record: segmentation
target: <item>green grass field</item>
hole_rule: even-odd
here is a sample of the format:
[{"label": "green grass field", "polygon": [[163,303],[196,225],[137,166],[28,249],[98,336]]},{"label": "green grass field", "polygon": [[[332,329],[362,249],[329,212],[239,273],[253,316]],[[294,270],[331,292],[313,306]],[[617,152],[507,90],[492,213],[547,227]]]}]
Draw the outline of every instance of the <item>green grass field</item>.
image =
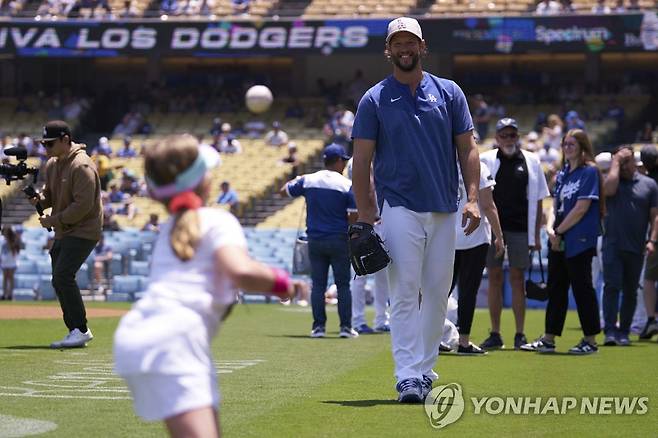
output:
[{"label": "green grass field", "polygon": [[[445,435],[458,436],[658,436],[656,361],[658,346],[655,340],[626,347],[602,348],[596,356],[576,357],[560,354],[549,356],[505,350],[491,353],[486,357],[442,356],[438,362],[441,383],[457,382],[463,387],[466,409],[461,419],[441,430],[432,429],[423,406],[396,404],[389,335],[373,335],[347,340],[337,338],[337,319],[335,308],[329,308],[329,339],[308,339],[311,320],[310,309],[272,305],[251,305],[237,307],[222,329],[212,348],[220,370],[220,386],[223,400],[219,411],[225,437],[409,437]],[[89,321],[95,337],[89,348],[65,351],[49,350],[47,344],[65,335],[62,320],[0,320],[0,436],[21,436],[43,424],[57,427],[41,436],[82,437],[144,437],[165,435],[162,424],[141,422],[134,414],[123,382],[111,373],[111,339],[119,318],[99,318]],[[505,415],[475,414],[471,397],[498,397],[649,397],[648,412],[643,415],[580,415],[577,408],[564,415]],[[570,311],[563,337],[558,340],[558,350],[564,352],[581,338],[576,314]],[[544,312],[528,311],[526,327],[529,338],[542,333]],[[474,341],[480,342],[487,333],[488,314],[478,309],[475,320]],[[508,309],[503,314],[503,337],[509,344],[513,337],[512,314]],[[128,307],[90,302],[87,307]],[[28,423],[27,418],[51,423]]]}]

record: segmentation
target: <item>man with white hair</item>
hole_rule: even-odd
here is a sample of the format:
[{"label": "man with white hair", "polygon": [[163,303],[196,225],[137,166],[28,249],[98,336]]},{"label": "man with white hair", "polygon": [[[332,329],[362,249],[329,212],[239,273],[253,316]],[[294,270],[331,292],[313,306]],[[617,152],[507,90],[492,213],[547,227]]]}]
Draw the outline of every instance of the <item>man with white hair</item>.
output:
[{"label": "man with white hair", "polygon": [[[515,119],[507,117],[499,120],[496,125],[496,136],[497,148],[483,153],[479,158],[491,171],[491,175],[496,182],[493,191],[494,201],[498,210],[502,230],[506,246],[509,265],[509,275],[512,292],[512,305],[516,326],[514,348],[518,349],[527,342],[524,332],[525,308],[525,300],[524,275],[529,263],[528,250],[541,250],[540,231],[542,214],[542,200],[550,195],[545,177],[536,154],[520,148],[519,126]],[[504,344],[500,332],[500,318],[502,310],[503,284],[504,280],[503,263],[504,255],[495,254],[495,245],[490,245],[486,264],[489,276],[488,301],[491,320],[491,334],[479,347],[486,350],[503,348]]]}]

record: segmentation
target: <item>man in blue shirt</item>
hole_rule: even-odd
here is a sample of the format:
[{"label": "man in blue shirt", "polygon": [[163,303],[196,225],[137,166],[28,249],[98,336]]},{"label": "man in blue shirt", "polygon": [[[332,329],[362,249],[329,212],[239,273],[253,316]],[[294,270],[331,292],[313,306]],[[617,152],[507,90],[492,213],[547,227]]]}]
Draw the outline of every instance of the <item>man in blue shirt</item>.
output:
[{"label": "man in blue shirt", "polygon": [[220,187],[221,191],[216,202],[221,205],[229,205],[231,211],[235,214],[239,201],[238,196],[235,190],[231,189],[228,181],[223,181]]},{"label": "man in blue shirt", "polygon": [[281,190],[281,194],[293,197],[304,196],[306,200],[308,245],[311,268],[312,289],[311,300],[313,315],[312,338],[323,338],[326,333],[325,293],[327,286],[329,265],[331,266],[337,289],[340,326],[339,336],[343,338],[353,338],[359,335],[351,326],[351,317],[350,266],[347,235],[349,221],[356,219],[356,210],[351,181],[342,175],[349,157],[342,146],[337,144],[331,144],[324,149],[323,154],[325,169],[311,174],[305,174],[287,183]]},{"label": "man in blue shirt", "polygon": [[360,222],[374,224],[378,209],[369,193],[371,164],[374,155],[374,182],[382,220],[383,238],[389,250],[392,261],[388,268],[391,310],[390,322],[393,354],[399,402],[420,403],[431,390],[432,382],[439,377],[432,369],[437,359],[451,282],[455,248],[454,224],[458,201],[457,163],[461,164],[468,200],[462,214],[462,225],[468,235],[479,226],[478,187],[480,170],[477,146],[473,137],[473,125],[466,99],[458,84],[423,71],[420,58],[426,54],[426,46],[419,23],[413,18],[401,17],[389,22],[386,43],[386,55],[393,65],[393,74],[377,84],[366,93],[359,104],[353,127],[354,148],[353,181]]}]

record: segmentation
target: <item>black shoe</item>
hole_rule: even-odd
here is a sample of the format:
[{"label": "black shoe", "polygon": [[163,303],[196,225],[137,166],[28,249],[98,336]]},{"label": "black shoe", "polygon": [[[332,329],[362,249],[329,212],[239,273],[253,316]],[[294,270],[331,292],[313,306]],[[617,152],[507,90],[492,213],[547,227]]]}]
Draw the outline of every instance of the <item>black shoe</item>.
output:
[{"label": "black shoe", "polygon": [[515,350],[519,350],[522,345],[526,345],[528,342],[525,335],[522,333],[516,333],[515,336],[514,342]]},{"label": "black shoe", "polygon": [[487,355],[487,351],[484,350],[477,346],[472,343],[469,343],[468,347],[464,347],[460,344],[459,344],[457,352],[458,355],[483,356],[482,355]]},{"label": "black shoe", "polygon": [[568,350],[568,354],[579,355],[586,355],[596,353],[598,352],[598,348],[596,344],[591,344],[584,339],[582,339],[580,343]]},{"label": "black shoe", "polygon": [[443,342],[441,342],[439,346],[439,351],[440,353],[444,353],[451,352],[452,350],[449,345],[448,345]]},{"label": "black shoe", "polygon": [[649,321],[648,320],[642,332],[640,333],[639,338],[641,340],[650,340],[654,335],[658,334],[658,321],[655,320]]},{"label": "black shoe", "polygon": [[485,350],[491,350],[504,348],[504,344],[502,339],[499,333],[495,332],[490,332],[490,336],[478,346]]}]

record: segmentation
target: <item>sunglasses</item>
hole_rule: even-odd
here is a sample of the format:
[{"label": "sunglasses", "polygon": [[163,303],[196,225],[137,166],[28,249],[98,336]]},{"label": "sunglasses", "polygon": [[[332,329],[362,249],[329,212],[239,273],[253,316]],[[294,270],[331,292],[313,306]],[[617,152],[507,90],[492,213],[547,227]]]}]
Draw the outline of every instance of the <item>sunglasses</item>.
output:
[{"label": "sunglasses", "polygon": [[44,147],[49,148],[53,147],[55,143],[56,140],[50,140],[46,141],[41,141],[41,143]]},{"label": "sunglasses", "polygon": [[563,143],[563,148],[575,148],[579,145],[576,143]]},{"label": "sunglasses", "polygon": [[519,137],[518,133],[509,133],[507,134],[498,134],[498,136],[502,139],[516,139]]}]

